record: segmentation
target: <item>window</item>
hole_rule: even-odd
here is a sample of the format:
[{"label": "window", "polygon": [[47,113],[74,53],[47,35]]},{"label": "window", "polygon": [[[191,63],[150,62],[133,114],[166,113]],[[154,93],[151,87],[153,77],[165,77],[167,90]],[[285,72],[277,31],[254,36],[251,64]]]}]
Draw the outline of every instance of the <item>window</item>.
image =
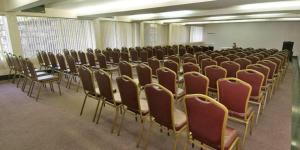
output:
[{"label": "window", "polygon": [[88,20],[69,19],[59,18],[37,17],[28,17],[18,16],[17,18],[19,30],[20,31],[21,43],[22,48],[24,57],[35,57],[35,52],[38,50],[50,51],[55,53],[59,53],[64,49],[85,50],[88,48],[95,48],[95,43],[94,30],[92,21]]},{"label": "window", "polygon": [[196,42],[202,42],[203,40],[203,27],[197,26],[191,26],[190,29],[190,41],[191,43]]},{"label": "window", "polygon": [[146,23],[144,27],[145,27],[144,32],[144,45],[147,46],[165,45],[168,44],[168,38],[169,32],[168,25],[152,24],[150,24]]},{"label": "window", "polygon": [[8,68],[7,67],[7,66],[5,62],[5,57],[4,53],[6,52],[8,53],[12,53],[12,51],[9,35],[8,29],[7,20],[5,16],[0,16],[0,70]]}]

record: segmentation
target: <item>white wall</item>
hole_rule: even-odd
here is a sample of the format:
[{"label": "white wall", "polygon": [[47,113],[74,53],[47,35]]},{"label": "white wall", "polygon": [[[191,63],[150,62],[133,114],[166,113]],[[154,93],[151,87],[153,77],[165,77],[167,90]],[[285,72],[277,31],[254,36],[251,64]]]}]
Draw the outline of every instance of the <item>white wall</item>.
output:
[{"label": "white wall", "polygon": [[255,22],[253,23],[235,23],[213,24],[209,24],[204,26],[204,42],[207,44],[213,44],[215,47],[215,49],[220,49],[223,47],[231,47],[233,42],[237,42],[237,46],[245,47],[262,48],[273,48],[282,49],[282,42],[287,40],[294,41],[294,55],[300,55],[300,22]]}]

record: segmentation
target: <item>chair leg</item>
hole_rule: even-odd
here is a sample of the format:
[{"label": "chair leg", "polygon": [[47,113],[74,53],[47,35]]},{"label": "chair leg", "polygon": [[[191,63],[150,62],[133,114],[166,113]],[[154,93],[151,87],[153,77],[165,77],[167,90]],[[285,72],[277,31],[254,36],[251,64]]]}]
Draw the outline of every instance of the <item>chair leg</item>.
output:
[{"label": "chair leg", "polygon": [[19,75],[17,83],[17,88],[18,88],[21,80],[21,76]]},{"label": "chair leg", "polygon": [[173,145],[173,150],[176,150],[177,148],[177,141],[179,137],[179,134],[175,133],[175,135],[174,139],[175,137]]},{"label": "chair leg", "polygon": [[84,107],[86,102],[87,96],[87,94],[86,94],[83,102],[80,114],[80,117],[82,115]]},{"label": "chair leg", "polygon": [[80,85],[81,81],[79,79],[77,86],[76,92],[80,91],[79,90]]},{"label": "chair leg", "polygon": [[27,82],[27,78],[24,78],[23,84],[22,87],[22,91],[24,92]]},{"label": "chair leg", "polygon": [[62,82],[58,81],[57,82],[57,83],[59,91],[59,95],[61,95],[61,91],[60,84]]},{"label": "chair leg", "polygon": [[35,85],[35,82],[33,82],[32,88],[30,92],[30,96],[29,94],[30,98],[32,95],[33,89]]},{"label": "chair leg", "polygon": [[99,121],[103,107],[105,104],[105,100],[103,100],[103,101],[100,108],[98,116],[96,123],[97,125],[99,122]]},{"label": "chair leg", "polygon": [[123,124],[126,111],[127,110],[123,108],[125,107],[120,107],[121,110],[125,110],[124,111],[122,114],[122,116],[121,121],[119,127],[117,136],[118,135],[119,136],[120,135],[120,131]]},{"label": "chair leg", "polygon": [[258,120],[260,115],[261,107],[262,103],[259,103],[258,106],[258,108],[256,120],[256,125],[258,122]]},{"label": "chair leg", "polygon": [[[144,128],[145,130],[143,118],[144,117],[140,116],[142,127],[138,140],[136,147],[138,148],[143,137],[144,133]],[[124,111],[124,113],[125,113],[125,112]]]},{"label": "chair leg", "polygon": [[153,123],[151,116],[150,118],[150,123],[147,136],[147,139],[145,139],[146,143],[145,144],[145,148],[144,149],[146,150],[148,146],[150,136]]},{"label": "chair leg", "polygon": [[100,102],[100,99],[98,99],[98,101],[95,112],[93,119],[93,122],[95,122],[96,117],[98,110]]},{"label": "chair leg", "polygon": [[187,133],[186,137],[187,135],[186,141],[184,146],[184,150],[187,150],[188,148],[190,138],[189,134],[190,136],[189,130],[185,130],[188,131],[185,133]]},{"label": "chair leg", "polygon": [[246,122],[244,133],[243,138],[242,144],[243,143],[244,145],[246,137],[248,132],[249,122]]},{"label": "chair leg", "polygon": [[36,97],[36,101],[38,101],[39,96],[41,88],[42,83],[39,83],[39,85],[38,92]]},{"label": "chair leg", "polygon": [[114,132],[114,128],[115,128],[118,117],[119,113],[119,107],[121,106],[116,106],[116,111],[114,120],[113,125],[111,131],[112,134]]}]

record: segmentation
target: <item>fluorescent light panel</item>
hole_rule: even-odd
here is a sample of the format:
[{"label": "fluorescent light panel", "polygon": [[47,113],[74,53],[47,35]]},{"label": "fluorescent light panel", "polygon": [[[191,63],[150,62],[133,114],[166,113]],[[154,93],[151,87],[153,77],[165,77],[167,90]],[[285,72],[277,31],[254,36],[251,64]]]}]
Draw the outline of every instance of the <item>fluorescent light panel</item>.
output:
[{"label": "fluorescent light panel", "polygon": [[290,13],[264,13],[260,14],[254,14],[246,15],[246,17],[255,18],[263,18],[278,17],[283,16],[288,14]]},{"label": "fluorescent light panel", "polygon": [[277,2],[269,2],[261,3],[247,4],[238,6],[238,9],[243,10],[250,10],[267,9],[276,9],[291,8],[300,7],[300,1],[279,1]]},{"label": "fluorescent light panel", "polygon": [[210,17],[204,18],[204,20],[225,20],[237,18],[239,16],[214,16]]}]

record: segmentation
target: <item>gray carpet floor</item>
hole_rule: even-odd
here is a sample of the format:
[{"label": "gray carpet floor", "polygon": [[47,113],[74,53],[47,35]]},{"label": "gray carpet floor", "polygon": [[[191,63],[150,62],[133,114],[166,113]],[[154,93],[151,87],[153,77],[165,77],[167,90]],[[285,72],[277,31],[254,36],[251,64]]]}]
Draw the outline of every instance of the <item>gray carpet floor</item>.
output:
[{"label": "gray carpet floor", "polygon": [[[0,81],[0,149],[7,150],[97,150],[101,149],[106,150],[129,150],[136,149],[135,145],[141,128],[141,124],[135,121],[134,116],[127,112],[120,136],[110,133],[115,110],[108,106],[104,107],[99,124],[92,123],[92,119],[96,105],[96,101],[88,98],[83,115],[79,116],[80,111],[84,96],[82,89],[76,92],[76,87],[72,85],[71,89],[66,89],[64,83],[62,86],[62,96],[59,96],[58,92],[52,93],[49,88],[42,88],[39,101],[37,102],[32,98],[29,97],[13,84],[7,81]],[[252,135],[247,137],[245,145],[240,145],[241,149],[250,150],[285,150],[290,149],[291,137],[292,86],[293,78],[291,64],[290,66],[284,80],[280,85],[272,99],[267,105],[265,110],[258,123],[254,127]],[[161,133],[158,126],[154,126],[149,141],[149,149],[161,150],[172,149],[173,138],[167,135],[165,131]],[[229,125],[239,131],[240,137],[243,130],[243,126],[237,123],[233,123],[229,121]],[[180,138],[178,145],[178,149],[183,149],[186,138],[185,131]],[[178,103],[177,107],[182,109],[182,104]],[[148,123],[146,120],[146,125],[148,128]],[[34,94],[38,91],[35,89]],[[140,144],[144,145],[144,141]]]}]

